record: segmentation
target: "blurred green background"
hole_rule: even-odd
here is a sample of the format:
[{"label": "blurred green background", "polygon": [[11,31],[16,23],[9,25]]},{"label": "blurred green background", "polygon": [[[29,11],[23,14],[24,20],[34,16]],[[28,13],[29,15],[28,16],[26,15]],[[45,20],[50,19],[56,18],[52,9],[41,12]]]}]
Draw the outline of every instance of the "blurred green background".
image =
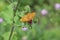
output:
[{"label": "blurred green background", "polygon": [[[8,40],[11,32],[11,30],[13,23],[13,18],[15,23],[14,24],[14,30],[12,35],[11,40],[60,40],[60,0],[20,0],[21,1],[18,0],[0,0],[0,40]],[[30,13],[28,12],[36,12],[36,14],[33,20],[31,25],[27,23],[22,22],[20,21],[21,17],[23,17],[26,13]],[[46,14],[41,13],[41,12],[44,8],[47,13],[43,12]],[[14,11],[15,7],[16,9],[16,13],[15,14],[16,14],[14,17]],[[17,4],[18,3],[19,4],[18,7],[16,8]],[[28,28],[25,30],[24,29],[23,31],[24,27]],[[3,21],[2,23],[1,21],[1,17]],[[31,26],[32,28],[33,29],[30,28]],[[18,2],[19,1],[19,3]]]}]

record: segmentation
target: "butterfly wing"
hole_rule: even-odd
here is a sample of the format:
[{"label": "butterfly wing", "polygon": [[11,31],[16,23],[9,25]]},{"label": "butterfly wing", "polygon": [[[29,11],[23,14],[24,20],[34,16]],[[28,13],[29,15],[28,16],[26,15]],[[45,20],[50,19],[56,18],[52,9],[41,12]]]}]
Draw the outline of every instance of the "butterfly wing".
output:
[{"label": "butterfly wing", "polygon": [[33,19],[35,15],[35,13],[28,13],[28,14],[23,17],[22,17],[20,21],[25,22],[29,21]]}]

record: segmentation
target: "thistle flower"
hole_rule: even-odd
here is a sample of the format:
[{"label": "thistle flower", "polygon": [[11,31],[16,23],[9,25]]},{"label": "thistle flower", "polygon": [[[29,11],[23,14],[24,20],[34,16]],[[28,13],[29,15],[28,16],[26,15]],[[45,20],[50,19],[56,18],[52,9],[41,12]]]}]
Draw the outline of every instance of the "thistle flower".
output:
[{"label": "thistle flower", "polygon": [[25,31],[29,29],[27,27],[23,27],[22,30]]},{"label": "thistle flower", "polygon": [[2,17],[1,19],[0,17],[0,23],[4,22],[3,21]]},{"label": "thistle flower", "polygon": [[42,15],[46,15],[48,12],[46,9],[42,9],[41,12]]},{"label": "thistle flower", "polygon": [[58,10],[60,9],[60,4],[58,3],[55,4],[55,9]]}]

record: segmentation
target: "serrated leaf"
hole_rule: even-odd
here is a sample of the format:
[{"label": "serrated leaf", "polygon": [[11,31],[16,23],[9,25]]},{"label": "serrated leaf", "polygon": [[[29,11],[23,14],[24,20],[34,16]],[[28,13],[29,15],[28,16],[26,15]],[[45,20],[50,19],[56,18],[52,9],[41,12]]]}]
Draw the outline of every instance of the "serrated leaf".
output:
[{"label": "serrated leaf", "polygon": [[10,5],[5,9],[7,10],[2,11],[2,13],[1,14],[5,21],[9,24],[13,23],[12,22],[13,14],[13,10],[12,5]]}]

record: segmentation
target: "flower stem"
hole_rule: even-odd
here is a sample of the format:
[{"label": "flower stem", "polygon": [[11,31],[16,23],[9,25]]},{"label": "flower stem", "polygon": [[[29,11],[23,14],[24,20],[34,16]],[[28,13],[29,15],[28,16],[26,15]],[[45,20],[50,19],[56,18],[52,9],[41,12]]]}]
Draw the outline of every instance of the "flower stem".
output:
[{"label": "flower stem", "polygon": [[16,7],[13,9],[14,14],[13,15],[13,22],[10,35],[8,40],[11,40],[12,35],[15,27],[14,24],[15,24],[14,17],[16,16],[16,12],[18,8],[20,1],[21,0],[18,0]]}]

